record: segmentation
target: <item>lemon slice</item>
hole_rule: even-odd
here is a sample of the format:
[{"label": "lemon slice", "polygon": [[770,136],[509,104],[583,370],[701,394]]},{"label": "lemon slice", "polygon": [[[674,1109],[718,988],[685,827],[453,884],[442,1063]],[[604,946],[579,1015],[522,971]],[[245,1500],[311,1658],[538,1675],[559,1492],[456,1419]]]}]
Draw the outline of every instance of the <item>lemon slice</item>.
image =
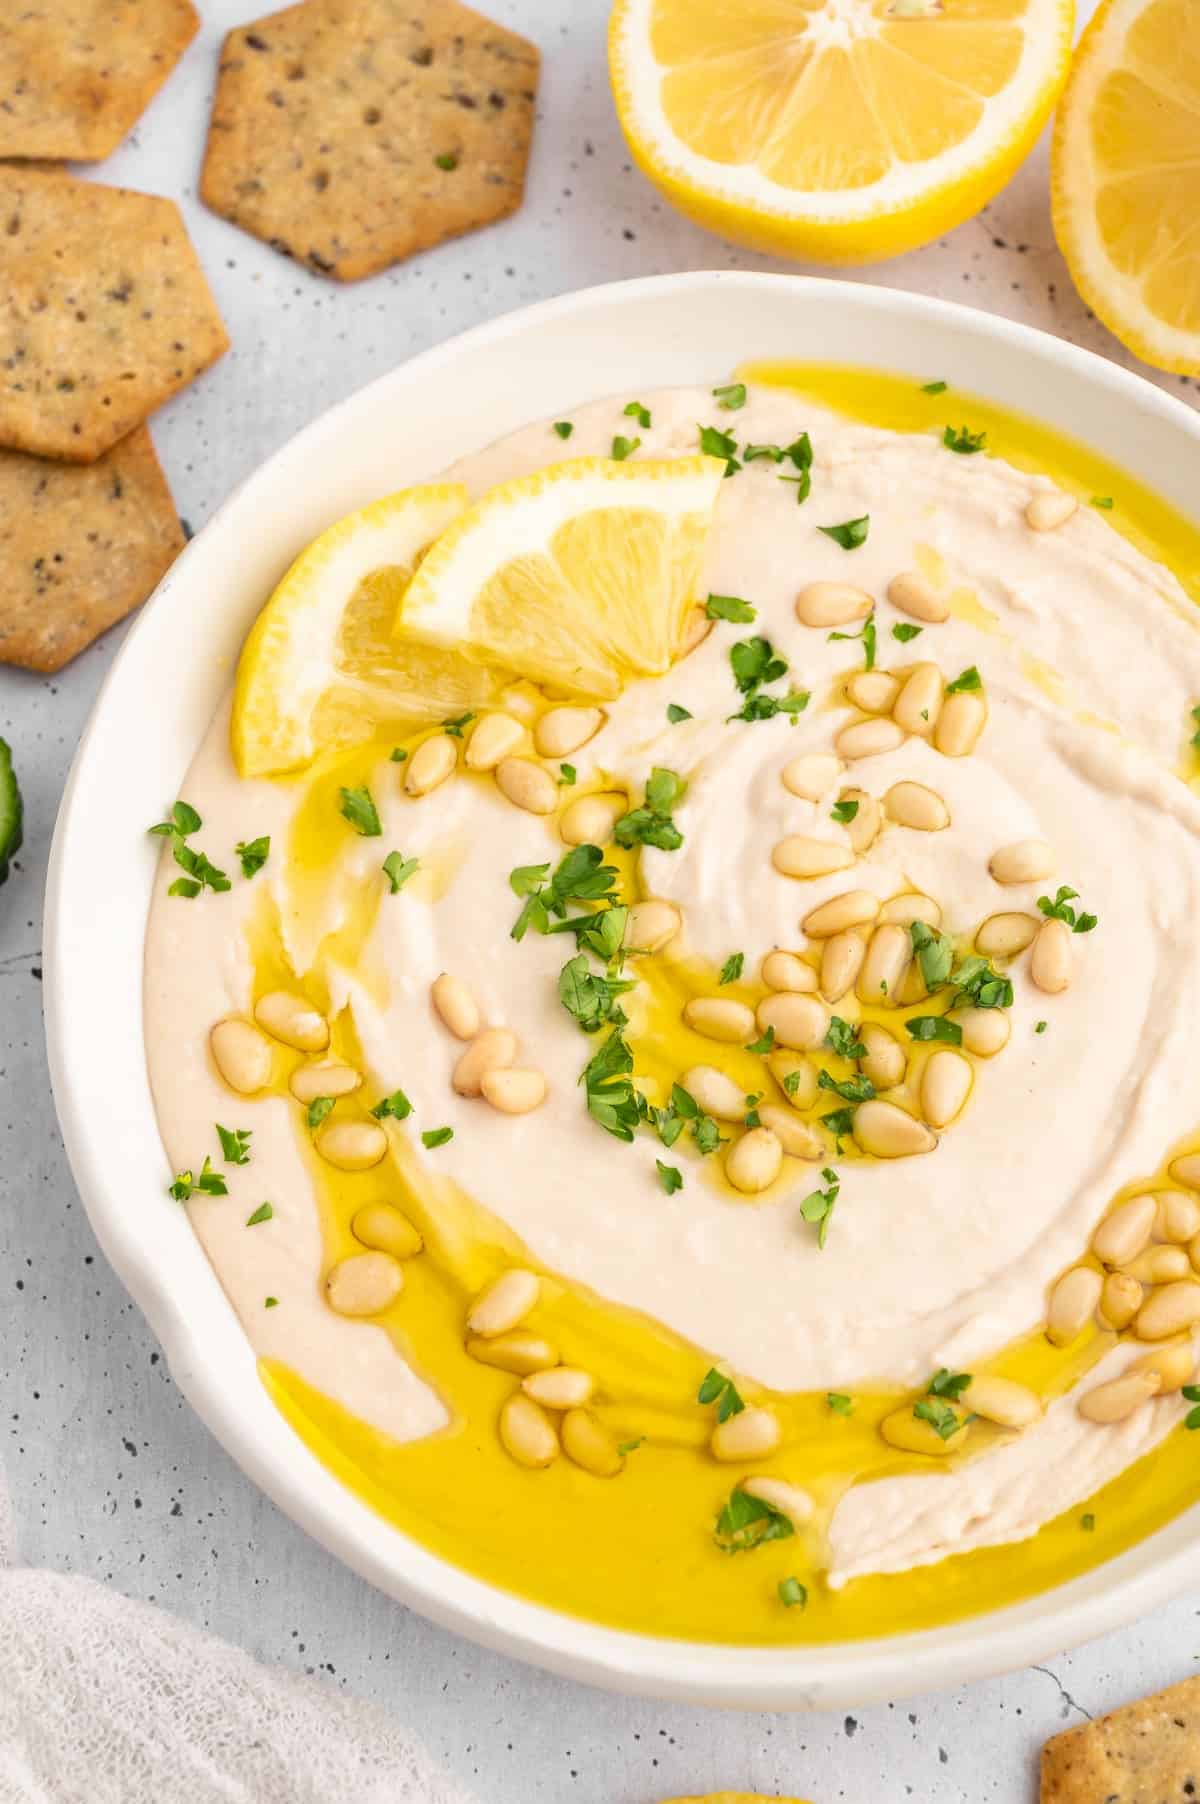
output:
[{"label": "lemon slice", "polygon": [[617,110],[636,161],[680,210],[726,237],[793,258],[834,263],[875,260],[917,247],[974,214],[1002,187],[1032,146],[1066,77],[1073,24],[1073,0],[736,0],[617,0],[610,28],[610,64]]},{"label": "lemon slice", "polygon": [[1052,162],[1053,221],[1056,237],[1078,289],[1093,311],[1135,354],[1162,370],[1200,375],[1200,57],[1197,52],[1198,15],[1195,0],[1107,0],[1083,36],[1056,124]]},{"label": "lemon slice", "polygon": [[460,646],[473,657],[571,693],[611,699],[627,677],[661,673],[671,665],[696,588],[706,537],[725,471],[723,459],[696,456],[672,460],[621,462],[591,457],[567,462],[496,487],[450,526],[427,555],[403,598],[396,632],[440,646]]},{"label": "lemon slice", "polygon": [[460,484],[434,484],[393,494],[343,518],[320,535],[294,562],[258,616],[246,640],[238,665],[232,720],[232,750],[238,769],[243,776],[262,776],[302,767],[323,750],[369,738],[386,726],[400,732],[474,708],[497,693],[499,678],[456,653],[397,641],[390,632],[397,608],[423,550],[467,507],[467,490]]}]

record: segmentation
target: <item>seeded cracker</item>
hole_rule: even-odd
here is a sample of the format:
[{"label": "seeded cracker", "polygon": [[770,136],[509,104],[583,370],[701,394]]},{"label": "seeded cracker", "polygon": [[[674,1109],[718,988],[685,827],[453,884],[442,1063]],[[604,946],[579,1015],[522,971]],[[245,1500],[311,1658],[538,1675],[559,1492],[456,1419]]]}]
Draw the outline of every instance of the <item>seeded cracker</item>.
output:
[{"label": "seeded cracker", "polygon": [[108,157],[136,122],[198,29],[199,16],[189,0],[6,0],[0,32],[0,158],[36,158],[96,161]]},{"label": "seeded cracker", "polygon": [[1186,1804],[1200,1797],[1200,1678],[1191,1678],[1173,1687],[1133,1703],[1085,1725],[1053,1737],[1042,1750],[1040,1804]]},{"label": "seeded cracker", "polygon": [[184,536],[148,430],[141,427],[102,458],[87,466],[53,463],[12,451],[0,451],[0,661],[43,672],[55,672],[146,598],[182,547]]},{"label": "seeded cracker", "polygon": [[357,280],[443,240],[500,219],[520,206],[533,123],[540,54],[532,44],[453,0],[309,0],[228,33],[223,48],[200,190],[207,206],[278,250],[339,281]]},{"label": "seeded cracker", "polygon": [[155,408],[221,355],[230,342],[175,204],[159,197],[74,179],[64,174],[0,166],[0,445],[48,457],[89,462],[146,419]]}]

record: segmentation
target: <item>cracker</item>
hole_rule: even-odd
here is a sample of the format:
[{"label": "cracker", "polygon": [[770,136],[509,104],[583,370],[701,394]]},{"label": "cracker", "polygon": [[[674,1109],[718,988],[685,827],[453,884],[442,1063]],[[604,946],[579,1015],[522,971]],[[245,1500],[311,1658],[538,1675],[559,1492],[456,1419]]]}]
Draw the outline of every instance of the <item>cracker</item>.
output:
[{"label": "cracker", "polygon": [[11,451],[0,451],[0,661],[43,672],[55,672],[147,597],[181,549],[186,540],[148,430],[141,427],[90,466],[56,463]]},{"label": "cracker", "polygon": [[0,291],[0,445],[44,456],[87,462],[102,454],[226,350],[229,340],[175,203],[163,198],[14,166],[0,167],[0,244],[5,245],[5,280]]},{"label": "cracker", "polygon": [[1054,1736],[1042,1750],[1040,1804],[1185,1804],[1200,1797],[1200,1676],[1125,1706],[1097,1720]]},{"label": "cracker", "polygon": [[213,211],[319,272],[344,281],[357,280],[428,247],[511,214],[521,203],[533,123],[540,54],[533,45],[454,0],[308,0],[229,33],[223,47],[200,188],[201,197]]},{"label": "cracker", "polygon": [[0,158],[40,158],[94,161],[108,157],[137,120],[199,28],[199,16],[190,0],[35,0],[15,0],[5,10],[0,39]]}]

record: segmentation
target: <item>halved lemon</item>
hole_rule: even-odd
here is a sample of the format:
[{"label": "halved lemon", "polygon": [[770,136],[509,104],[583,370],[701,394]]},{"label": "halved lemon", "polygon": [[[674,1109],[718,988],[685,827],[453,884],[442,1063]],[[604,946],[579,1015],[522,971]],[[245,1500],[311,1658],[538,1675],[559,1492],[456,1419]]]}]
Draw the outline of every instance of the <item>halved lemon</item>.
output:
[{"label": "halved lemon", "polygon": [[1157,367],[1184,374],[1200,374],[1200,9],[1195,0],[1106,0],[1082,38],[1056,123],[1052,162],[1053,223],[1058,242],[1080,293],[1104,324],[1135,354]]},{"label": "halved lemon", "polygon": [[232,752],[243,776],[264,776],[302,767],[320,751],[370,738],[386,726],[400,733],[477,707],[498,692],[500,677],[452,651],[397,641],[391,631],[397,608],[422,553],[467,508],[467,490],[460,484],[433,484],[390,495],[342,519],[321,534],[293,563],[256,619],[239,659],[232,716]]},{"label": "halved lemon", "polygon": [[568,692],[603,698],[616,696],[627,678],[665,672],[680,644],[685,620],[695,594],[705,542],[726,467],[722,459],[694,456],[678,459],[623,462],[594,458],[577,459],[498,486],[449,526],[423,561],[401,602],[396,629],[400,636],[464,649],[470,656]]},{"label": "halved lemon", "polygon": [[617,109],[634,157],[644,171],[682,211],[725,237],[796,259],[843,263],[877,260],[914,248],[972,216],[1002,187],[1033,145],[1066,77],[1073,27],[1073,0],[616,0],[610,28],[610,64]]}]

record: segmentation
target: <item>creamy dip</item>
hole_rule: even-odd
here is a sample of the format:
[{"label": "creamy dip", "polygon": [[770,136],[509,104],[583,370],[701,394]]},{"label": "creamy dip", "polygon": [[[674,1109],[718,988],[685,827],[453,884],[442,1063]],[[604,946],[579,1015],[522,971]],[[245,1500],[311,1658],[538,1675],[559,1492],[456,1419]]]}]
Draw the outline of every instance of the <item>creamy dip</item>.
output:
[{"label": "creamy dip", "polygon": [[[649,1131],[624,1145],[589,1119],[577,1077],[595,1048],[558,1001],[557,974],[574,947],[561,935],[509,938],[518,907],[508,872],[563,856],[555,821],[516,810],[490,781],[460,777],[414,801],[380,745],[310,782],[244,782],[233,771],[225,703],[181,789],[205,823],[195,842],[227,869],[236,843],[269,833],[273,855],[258,879],[188,901],[168,897],[169,859],[159,875],[146,944],[146,1033],[151,1077],[171,1168],[197,1167],[217,1121],[253,1130],[253,1161],[223,1170],[229,1197],[192,1197],[191,1217],[255,1347],[355,1417],[404,1442],[443,1428],[455,1413],[414,1336],[403,1350],[386,1326],[333,1315],[319,1290],[327,1259],[308,1135],[288,1094],[231,1098],[206,1049],[213,1022],[253,1006],[268,892],[286,962],[298,976],[319,966],[334,1011],[349,1009],[371,1100],[401,1087],[413,1105],[396,1152],[408,1182],[448,1210],[463,1196],[512,1233],[539,1267],[652,1321],[772,1393],[920,1390],[936,1369],[974,1370],[1041,1329],[1048,1293],[1122,1189],[1146,1184],[1198,1124],[1188,1085],[1200,1008],[1200,964],[1190,944],[1200,905],[1200,805],[1178,773],[1200,684],[1200,636],[1179,583],[1085,504],[1054,531],[1031,531],[1025,507],[1052,484],[988,455],[957,455],[937,438],[849,423],[785,391],[754,387],[743,410],[721,414],[707,390],[640,395],[651,414],[637,457],[693,454],[699,425],[713,423],[745,443],[786,445],[806,428],[814,446],[811,494],[800,506],[785,465],[753,461],[723,484],[699,590],[751,602],[754,624],[724,622],[666,676],[630,684],[572,763],[567,800],[592,788],[639,797],[654,766],[677,771],[689,787],[673,812],[683,846],[640,853],[639,890],[677,905],[683,930],[627,1004],[638,1069],[712,1063],[779,1103],[760,1056],[680,1027],[676,1002],[696,990],[756,1002],[760,959],[775,947],[804,951],[800,917],[839,892],[924,893],[940,902],[943,931],[967,944],[982,921],[1070,885],[1099,924],[1071,941],[1073,981],[1060,995],[1035,987],[1026,956],[1012,962],[1011,1039],[997,1057],[974,1060],[971,1097],[928,1156],[876,1161],[833,1145],[814,1163],[789,1158],[769,1191],[748,1199],[682,1139],[669,1154]],[[1116,1428],[1076,1416],[1079,1360],[1048,1384],[1064,1393],[1037,1425],[959,1462],[831,1488],[821,1557],[835,1584],[1028,1534],[1158,1444],[1185,1410],[1174,1393]],[[816,802],[791,794],[779,773],[801,753],[825,753],[852,715],[839,685],[863,665],[864,643],[800,624],[793,604],[801,586],[819,580],[854,584],[875,596],[878,669],[936,660],[947,679],[978,669],[988,721],[973,755],[949,759],[920,737],[847,766]],[[545,1104],[511,1117],[454,1094],[450,1077],[462,1049],[430,1010],[430,986],[450,970],[550,1081]],[[889,825],[851,869],[800,882],[772,866],[772,848],[790,833],[849,843],[831,808],[848,783],[877,798],[902,779],[936,790],[952,817],[940,833]],[[795,718],[740,721],[729,648],[751,634],[767,636],[809,705]],[[544,423],[472,455],[450,472],[475,494],[563,455]],[[315,806],[342,782],[369,782],[383,837],[356,838],[329,808],[328,858],[315,875],[302,856]],[[905,640],[892,631],[915,624],[884,599],[892,577],[915,568],[951,598],[951,618]],[[624,396],[575,411],[571,455],[602,455],[629,428]],[[1036,837],[1054,848],[1053,875],[1034,884],[999,885],[988,872],[995,849]],[[361,922],[385,849],[420,860],[420,873]],[[828,1164],[841,1187],[824,1246],[798,1211]],[[869,536],[853,551],[815,529],[865,517]],[[745,976],[721,988],[715,972],[738,952]],[[679,1166],[683,1187],[663,1190],[661,1159]],[[274,1217],[248,1231],[246,1217],[266,1197]],[[443,1127],[454,1137],[427,1151],[419,1132]]]}]

